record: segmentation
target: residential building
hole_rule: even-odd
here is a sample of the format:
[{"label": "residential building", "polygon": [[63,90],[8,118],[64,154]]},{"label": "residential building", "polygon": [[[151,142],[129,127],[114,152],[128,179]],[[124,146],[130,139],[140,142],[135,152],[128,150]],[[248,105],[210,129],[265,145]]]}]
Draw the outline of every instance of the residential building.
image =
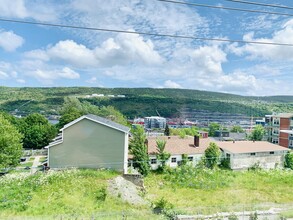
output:
[{"label": "residential building", "polygon": [[145,117],[144,119],[144,123],[145,129],[154,129],[156,128],[161,129],[165,129],[166,125],[166,118],[154,116],[150,116],[152,117]]},{"label": "residential building", "polygon": [[104,118],[89,114],[81,117],[64,126],[61,130],[61,137],[46,147],[48,150],[48,166],[51,168],[67,168],[71,167],[84,168],[108,168],[120,171],[127,172],[128,146],[128,142],[129,128]]},{"label": "residential building", "polygon": [[247,169],[257,164],[262,168],[267,169],[272,169],[276,168],[283,167],[285,154],[289,151],[289,149],[270,143],[266,141],[236,141],[231,142],[215,142],[223,152],[222,156],[230,160],[230,165],[231,169],[236,170],[240,170]]},{"label": "residential building", "polygon": [[274,115],[266,115],[265,118],[265,125],[266,133],[265,137],[268,141],[279,145],[288,148],[290,144],[290,134],[287,132],[280,132],[281,130],[285,131],[292,130],[293,128],[293,113],[280,113],[282,114]]},{"label": "residential building", "polygon": [[177,136],[164,136],[160,137],[148,137],[147,140],[148,153],[150,158],[150,165],[153,170],[157,169],[161,162],[157,161],[156,154],[157,153],[156,142],[157,139],[166,140],[165,151],[172,155],[166,163],[169,166],[173,168],[178,166],[182,160],[182,154],[185,154],[187,157],[190,164],[196,165],[199,161],[204,153],[210,142],[211,142],[209,138],[190,137],[183,138],[183,139]]}]

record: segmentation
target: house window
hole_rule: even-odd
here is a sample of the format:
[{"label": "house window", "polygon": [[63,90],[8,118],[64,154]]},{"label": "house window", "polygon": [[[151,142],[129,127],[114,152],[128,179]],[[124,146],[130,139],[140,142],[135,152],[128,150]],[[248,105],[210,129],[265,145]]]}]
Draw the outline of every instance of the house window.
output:
[{"label": "house window", "polygon": [[226,158],[229,159],[230,159],[230,154],[228,153],[226,153]]},{"label": "house window", "polygon": [[171,157],[171,162],[174,163],[176,163],[177,160],[174,156],[172,159]]},{"label": "house window", "polygon": [[251,156],[255,156],[257,154],[255,153],[250,153]]},{"label": "house window", "polygon": [[274,151],[271,151],[270,154],[274,154]]},{"label": "house window", "polygon": [[157,163],[157,159],[151,159],[151,164],[156,164]]},{"label": "house window", "polygon": [[188,158],[189,161],[193,161],[193,157],[191,156],[189,157]]}]

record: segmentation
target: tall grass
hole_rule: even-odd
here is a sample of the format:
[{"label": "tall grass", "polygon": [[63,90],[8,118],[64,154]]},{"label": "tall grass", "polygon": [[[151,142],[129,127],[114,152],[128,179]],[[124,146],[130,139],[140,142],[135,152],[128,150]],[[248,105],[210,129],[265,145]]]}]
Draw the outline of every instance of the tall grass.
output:
[{"label": "tall grass", "polygon": [[69,220],[76,216],[88,217],[92,215],[98,216],[104,213],[117,213],[130,212],[138,214],[143,210],[148,211],[148,207],[136,207],[122,201],[120,199],[109,196],[106,190],[108,180],[118,175],[115,171],[76,170],[68,170],[66,171],[51,171],[46,174],[38,174],[34,175],[24,174],[8,174],[0,179],[0,216],[4,217],[15,216],[69,216]]},{"label": "tall grass", "polygon": [[225,170],[214,170],[196,169],[189,166],[184,168],[178,168],[162,175],[154,173],[147,177],[145,183],[148,193],[149,200],[157,200],[161,198],[165,198],[178,209],[186,213],[214,213],[224,211],[238,211],[260,209],[268,209],[276,204],[293,204],[293,171],[277,170],[263,171],[265,170],[236,172]]}]

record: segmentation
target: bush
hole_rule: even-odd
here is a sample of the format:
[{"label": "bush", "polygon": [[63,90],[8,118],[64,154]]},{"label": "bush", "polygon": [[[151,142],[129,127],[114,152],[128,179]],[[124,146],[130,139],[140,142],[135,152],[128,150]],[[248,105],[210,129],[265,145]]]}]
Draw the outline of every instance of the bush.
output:
[{"label": "bush", "polygon": [[260,167],[260,162],[257,162],[249,168],[248,169],[248,170],[257,171],[262,170],[261,165]]},{"label": "bush", "polygon": [[220,167],[226,169],[231,169],[230,163],[230,159],[228,158],[223,158],[220,163]]},{"label": "bush", "polygon": [[107,196],[107,192],[105,187],[98,189],[95,194],[96,200],[99,201],[105,201]]},{"label": "bush", "polygon": [[284,166],[287,168],[293,169],[293,153],[292,152],[288,152],[285,156],[285,161]]},{"label": "bush", "polygon": [[156,201],[152,204],[154,212],[157,214],[161,214],[162,212],[162,214],[167,210],[173,209],[175,207],[170,203],[163,197],[161,198],[160,199]]}]

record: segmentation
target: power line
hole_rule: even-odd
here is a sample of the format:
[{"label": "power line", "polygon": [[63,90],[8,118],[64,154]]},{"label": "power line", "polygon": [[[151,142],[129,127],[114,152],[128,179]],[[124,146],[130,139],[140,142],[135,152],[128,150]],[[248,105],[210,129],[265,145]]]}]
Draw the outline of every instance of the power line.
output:
[{"label": "power line", "polygon": [[230,10],[237,11],[249,12],[256,13],[268,14],[275,15],[289,16],[292,17],[293,15],[293,14],[284,13],[274,12],[265,11],[255,10],[248,9],[236,8],[220,6],[210,5],[194,3],[184,2],[180,1],[166,0],[156,0],[159,1],[168,3],[172,3],[186,5],[198,7],[202,7],[218,9]]},{"label": "power line", "polygon": [[[175,38],[186,39],[204,41],[215,41],[222,42],[243,43],[252,44],[267,45],[284,46],[288,46],[293,47],[293,44],[287,43],[270,42],[258,41],[235,40],[234,40],[222,38],[213,38],[199,37],[191,36],[179,35],[165,34],[161,34],[146,32],[134,31],[130,31],[114,29],[101,28],[89,27],[78,26],[68,25],[58,24],[48,23],[29,21],[16,20],[10,19],[6,19],[0,18],[0,22],[6,22],[17,23],[33,25],[49,26],[54,27],[66,28],[77,29],[95,31],[107,32],[120,33],[151,36]],[[161,1],[163,0],[159,0],[157,1]]]},{"label": "power line", "polygon": [[256,2],[245,1],[239,0],[223,0],[226,1],[238,3],[245,4],[256,5],[270,7],[285,9],[291,9],[292,11],[293,7],[279,5],[273,4],[267,4]]}]

